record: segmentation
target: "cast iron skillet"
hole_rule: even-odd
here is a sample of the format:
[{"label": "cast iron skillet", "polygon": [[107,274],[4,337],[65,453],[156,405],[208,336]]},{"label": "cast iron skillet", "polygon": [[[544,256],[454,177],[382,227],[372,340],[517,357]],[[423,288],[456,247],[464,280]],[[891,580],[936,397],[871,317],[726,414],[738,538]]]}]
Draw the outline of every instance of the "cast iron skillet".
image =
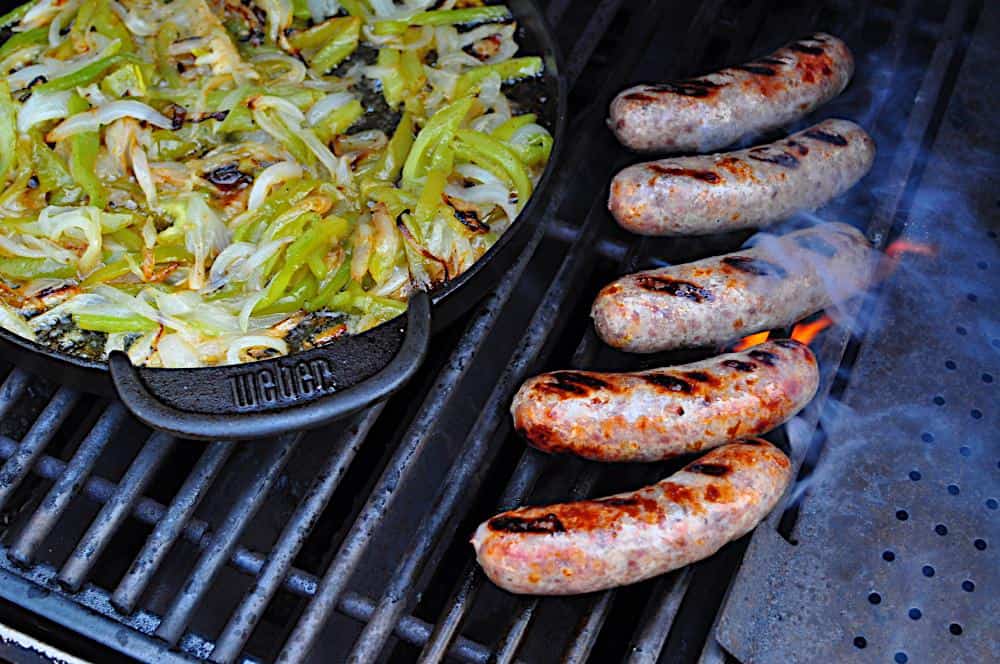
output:
[{"label": "cast iron skillet", "polygon": [[429,293],[418,293],[410,299],[407,313],[360,335],[341,338],[327,346],[245,365],[183,369],[134,367],[124,352],[112,351],[107,364],[56,351],[0,328],[0,349],[4,358],[34,373],[89,392],[117,396],[136,417],[153,428],[186,438],[203,439],[259,438],[318,426],[353,413],[400,390],[413,375],[425,357],[432,334],[465,313],[505,277],[540,220],[545,191],[559,160],[566,117],[566,84],[560,73],[558,48],[538,6],[531,0],[506,0],[520,26],[518,38],[522,54],[541,54],[546,70],[539,80],[525,83],[534,110],[554,134],[554,151],[536,190],[516,221],[469,270]]}]

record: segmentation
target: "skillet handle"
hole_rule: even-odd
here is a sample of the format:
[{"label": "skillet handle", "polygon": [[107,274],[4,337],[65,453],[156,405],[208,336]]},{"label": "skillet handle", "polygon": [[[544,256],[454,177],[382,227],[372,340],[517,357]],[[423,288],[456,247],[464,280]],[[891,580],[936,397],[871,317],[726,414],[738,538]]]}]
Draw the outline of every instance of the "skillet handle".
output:
[{"label": "skillet handle", "polygon": [[405,322],[401,317],[359,335],[341,338],[330,345],[274,359],[241,365],[188,369],[159,369],[134,366],[124,352],[116,351],[109,356],[109,370],[119,398],[138,419],[153,428],[181,437],[206,440],[259,438],[320,426],[358,411],[397,392],[411,378],[425,358],[431,333],[431,303],[429,295],[420,291],[410,298]]}]

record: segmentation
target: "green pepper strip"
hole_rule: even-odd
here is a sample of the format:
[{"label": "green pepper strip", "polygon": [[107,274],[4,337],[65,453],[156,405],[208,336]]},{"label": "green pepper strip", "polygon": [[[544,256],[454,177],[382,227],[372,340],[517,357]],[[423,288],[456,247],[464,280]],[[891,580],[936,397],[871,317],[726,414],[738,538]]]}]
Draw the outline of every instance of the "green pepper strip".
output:
[{"label": "green pepper strip", "polygon": [[314,128],[318,136],[325,142],[329,142],[334,137],[343,133],[355,123],[364,113],[364,109],[360,102],[355,99],[332,111]]},{"label": "green pepper strip", "polygon": [[[0,17],[0,27],[6,27],[12,24],[20,22],[26,15],[38,2],[30,1],[12,10]],[[47,28],[44,28],[47,33]]]},{"label": "green pepper strip", "polygon": [[120,40],[124,50],[130,52],[135,50],[135,42],[130,31],[119,16],[112,10],[107,0],[98,0],[96,12],[94,12],[93,23],[98,32],[114,39]]},{"label": "green pepper strip", "polygon": [[365,0],[341,0],[339,4],[350,16],[366,19],[371,15],[371,13],[367,3]]},{"label": "green pepper strip", "polygon": [[76,266],[63,263],[47,258],[36,258],[18,257],[8,258],[0,257],[0,274],[9,278],[23,280],[42,278],[70,278],[76,275]]},{"label": "green pepper strip", "polygon": [[492,131],[491,135],[498,140],[503,141],[509,141],[515,132],[522,127],[535,122],[538,117],[534,114],[526,114],[515,116],[506,121]]},{"label": "green pepper strip", "polygon": [[395,218],[404,212],[415,207],[417,200],[412,193],[375,181],[367,186],[363,185],[362,194],[374,201],[385,204],[389,210],[391,216]]},{"label": "green pepper strip", "polygon": [[391,69],[393,71],[379,79],[383,89],[383,96],[390,107],[395,108],[402,102],[405,95],[405,82],[399,67],[400,59],[400,51],[388,48],[383,48],[379,50],[376,63],[379,68]]},{"label": "green pepper strip", "polygon": [[121,63],[143,64],[143,61],[136,57],[128,54],[115,54],[100,59],[72,73],[53,79],[34,88],[36,92],[53,92],[69,90],[88,85],[96,81],[109,69]]},{"label": "green pepper strip", "polygon": [[307,302],[315,297],[318,287],[318,280],[307,270],[300,270],[293,282],[298,278],[298,283],[294,285],[289,293],[281,298],[276,302],[258,311],[258,315],[268,315],[280,313],[286,314],[304,309]]},{"label": "green pepper strip", "polygon": [[14,166],[17,137],[16,128],[17,109],[14,103],[6,78],[0,78],[0,184],[5,184],[8,175]]},{"label": "green pepper strip", "polygon": [[352,17],[340,17],[329,19],[310,28],[295,33],[288,37],[288,43],[294,48],[300,50],[311,48],[320,48],[329,42],[348,23],[359,19]]},{"label": "green pepper strip", "polygon": [[[69,167],[71,175],[89,197],[89,204],[103,210],[107,204],[107,192],[103,184],[97,175],[94,167],[100,148],[100,136],[99,131],[89,131],[75,134],[69,138],[71,155]],[[69,110],[70,114],[80,113],[89,109],[89,104],[75,92],[69,101]]]},{"label": "green pepper strip", "polygon": [[[278,113],[270,113],[264,110],[253,110],[252,114],[255,123],[269,134],[274,133],[272,137],[288,150],[295,160],[302,164],[311,165],[315,163],[315,156],[301,138],[288,128],[281,118]],[[264,123],[260,122],[263,119],[267,125],[267,129],[264,129]]]},{"label": "green pepper strip", "polygon": [[48,27],[41,27],[20,33],[14,33],[0,48],[0,62],[20,49],[28,46],[47,43]]},{"label": "green pepper strip", "polygon": [[415,138],[415,128],[413,115],[408,112],[404,112],[394,133],[388,144],[384,155],[375,175],[379,179],[394,183],[399,177],[401,171],[413,146]]},{"label": "green pepper strip", "polygon": [[292,278],[299,269],[306,265],[310,255],[327,244],[332,233],[332,226],[319,219],[317,214],[304,215],[314,217],[314,222],[285,250],[284,264],[271,280],[267,288],[265,296],[260,300],[254,309],[255,313],[274,303],[284,295]]},{"label": "green pepper strip", "polygon": [[54,150],[48,148],[46,144],[36,132],[31,132],[31,150],[32,158],[41,187],[46,191],[53,192],[53,203],[61,204],[74,201],[79,193],[76,183],[62,159]]},{"label": "green pepper strip", "polygon": [[297,180],[285,184],[277,190],[272,192],[266,201],[245,220],[241,222],[234,232],[234,241],[244,241],[257,242],[266,227],[272,221],[308,196],[315,187],[314,181]]},{"label": "green pepper strip", "polygon": [[311,63],[314,69],[320,72],[328,72],[341,63],[355,51],[359,42],[362,19],[352,16],[339,19],[332,19],[339,21],[337,29],[329,38],[328,42],[313,58]]},{"label": "green pepper strip", "polygon": [[344,259],[336,271],[320,282],[317,292],[313,297],[306,301],[304,308],[308,311],[316,311],[328,305],[330,299],[343,290],[350,280],[350,255],[345,255]]},{"label": "green pepper strip", "polygon": [[532,189],[531,181],[527,171],[517,155],[511,148],[491,137],[479,132],[468,130],[459,130],[457,134],[456,155],[475,163],[479,163],[489,170],[502,174],[513,184],[518,197],[518,207],[523,206],[530,196]]},{"label": "green pepper strip", "polygon": [[447,182],[447,174],[451,171],[433,170],[428,174],[422,191],[413,215],[415,224],[424,236],[417,239],[421,240],[427,235],[430,225],[442,203],[442,198]]},{"label": "green pepper strip", "polygon": [[[102,283],[106,283],[125,276],[131,272],[131,266],[128,260],[121,259],[96,270],[86,277],[81,285],[86,287]],[[167,245],[154,247],[154,263],[183,262],[191,260],[192,256],[185,247]],[[139,254],[132,257],[135,264],[141,263],[142,258]]]},{"label": "green pepper strip", "polygon": [[478,23],[509,20],[513,16],[507,6],[499,5],[490,6],[445,10],[432,10],[418,13],[407,19],[378,21],[374,24],[374,32],[378,35],[402,34],[408,26],[437,26]]},{"label": "green pepper strip", "polygon": [[97,2],[88,2],[81,5],[76,16],[73,20],[68,39],[63,42],[60,46],[60,55],[64,55],[69,56],[72,52],[74,45],[83,45],[87,34],[92,24],[93,18],[98,6]]},{"label": "green pepper strip", "polygon": [[464,96],[478,90],[483,80],[492,74],[498,74],[502,82],[509,82],[537,76],[543,71],[544,67],[541,57],[532,56],[528,57],[515,58],[495,64],[477,67],[466,72],[460,76],[455,89],[455,95],[459,97]]},{"label": "green pepper strip", "polygon": [[417,136],[403,169],[403,183],[410,188],[416,188],[418,180],[426,174],[433,156],[433,152],[440,146],[448,144],[471,109],[474,102],[473,98],[462,98],[441,109],[430,118],[425,126]]},{"label": "green pepper strip", "polygon": [[105,315],[81,313],[74,313],[73,317],[75,322],[80,329],[109,333],[146,332],[154,330],[160,327],[157,323],[137,314],[133,314],[120,317]]},{"label": "green pepper strip", "polygon": [[171,61],[168,48],[179,38],[179,28],[173,23],[167,22],[162,25],[157,33],[155,40],[156,64],[161,77],[172,87],[180,87],[182,82],[176,68]]}]

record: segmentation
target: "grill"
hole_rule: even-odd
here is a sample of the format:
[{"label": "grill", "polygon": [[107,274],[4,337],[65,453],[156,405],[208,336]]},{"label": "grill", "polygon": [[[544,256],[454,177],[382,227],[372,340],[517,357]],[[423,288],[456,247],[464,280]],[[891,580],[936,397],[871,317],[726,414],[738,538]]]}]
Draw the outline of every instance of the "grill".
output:
[{"label": "grill", "polygon": [[[124,654],[143,661],[615,661],[997,661],[998,508],[1000,333],[995,276],[1000,256],[995,226],[998,188],[996,113],[988,94],[1000,24],[1000,6],[978,2],[711,0],[699,3],[552,0],[546,10],[560,40],[571,89],[570,141],[541,226],[514,268],[475,313],[435,338],[426,366],[403,393],[332,428],[268,441],[200,444],[150,433],[114,404],[6,367],[0,393],[1,622],[0,654],[22,662],[32,638],[81,656],[108,662]],[[809,408],[770,438],[791,451],[799,479],[782,505],[756,531],[706,561],[633,587],[575,598],[521,599],[498,591],[477,571],[467,539],[476,524],[502,507],[610,493],[658,480],[679,464],[610,467],[534,453],[512,433],[506,407],[521,381],[533,372],[556,367],[636,369],[697,359],[694,352],[640,358],[614,352],[597,342],[586,315],[593,293],[616,274],[731,251],[750,234],[671,241],[632,238],[615,227],[605,208],[606,183],[631,160],[602,126],[608,100],[628,83],[694,74],[755,55],[817,28],[841,35],[855,51],[859,69],[849,90],[820,113],[857,119],[880,145],[875,167],[864,183],[818,215],[858,223],[890,257],[875,295],[851,306],[813,345],[824,371],[819,396]]]}]

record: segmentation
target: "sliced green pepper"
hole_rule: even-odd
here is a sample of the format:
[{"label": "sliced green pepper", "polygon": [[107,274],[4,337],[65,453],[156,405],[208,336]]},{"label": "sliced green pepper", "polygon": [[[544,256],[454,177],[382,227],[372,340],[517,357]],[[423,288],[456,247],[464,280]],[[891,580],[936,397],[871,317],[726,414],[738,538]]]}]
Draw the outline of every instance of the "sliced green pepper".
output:
[{"label": "sliced green pepper", "polygon": [[341,6],[349,15],[365,19],[372,15],[366,0],[341,0],[339,3]]},{"label": "sliced green pepper", "polygon": [[33,0],[25,3],[4,14],[0,19],[0,27],[6,27],[15,23],[19,23],[38,2]]},{"label": "sliced green pepper", "polygon": [[0,183],[6,183],[7,176],[13,168],[15,163],[15,153],[17,140],[16,125],[17,109],[12,98],[6,78],[0,78]]},{"label": "sliced green pepper", "polygon": [[543,71],[544,66],[540,57],[531,56],[527,57],[515,58],[495,64],[479,66],[466,72],[460,76],[455,89],[455,96],[460,97],[469,94],[478,90],[484,79],[493,74],[498,74],[502,82],[511,82],[537,76]]},{"label": "sliced green pepper", "polygon": [[324,73],[333,69],[351,55],[357,48],[360,37],[360,31],[362,20],[357,17],[352,16],[330,20],[338,22],[336,31],[329,36],[327,42],[312,58],[311,65],[317,72]]},{"label": "sliced green pepper", "polygon": [[[131,261],[123,258],[96,270],[88,275],[84,280],[81,285],[85,287],[113,281],[130,274],[132,264],[141,264],[142,256],[137,253],[129,257]],[[191,260],[192,256],[186,248],[172,245],[163,245],[154,248],[154,263],[185,262]]]},{"label": "sliced green pepper", "polygon": [[442,198],[447,182],[447,175],[449,171],[432,170],[427,176],[425,184],[413,214],[414,222],[425,238],[430,228],[430,224],[436,215],[442,204]]},{"label": "sliced green pepper", "polygon": [[161,77],[172,87],[179,87],[183,84],[169,53],[169,48],[179,37],[179,29],[173,22],[166,22],[160,28],[155,39],[156,62]]},{"label": "sliced green pepper", "polygon": [[336,136],[342,134],[354,124],[364,113],[364,109],[360,102],[355,99],[332,111],[314,128],[319,138],[325,142],[332,140]]},{"label": "sliced green pepper", "polygon": [[270,195],[264,203],[245,217],[241,215],[234,233],[234,241],[243,241],[258,242],[263,231],[272,221],[308,196],[316,186],[315,182],[306,180],[296,180],[284,184]]},{"label": "sliced green pepper", "polygon": [[64,204],[77,200],[80,190],[63,160],[54,150],[50,149],[36,132],[31,133],[31,152],[36,174],[43,189],[52,192],[52,202],[56,204]]},{"label": "sliced green pepper", "polygon": [[378,35],[402,34],[408,26],[438,26],[479,23],[508,20],[513,17],[507,6],[499,5],[488,6],[445,10],[433,10],[418,13],[407,19],[378,21],[374,24],[374,32]]},{"label": "sliced green pepper", "polygon": [[415,188],[419,179],[425,176],[432,160],[434,152],[441,146],[449,143],[471,109],[474,102],[473,98],[462,98],[443,108],[433,115],[417,136],[403,169],[403,182],[407,187]]},{"label": "sliced green pepper", "polygon": [[379,68],[391,70],[391,72],[379,78],[383,91],[383,96],[390,107],[395,108],[402,102],[405,96],[405,82],[399,69],[400,57],[400,51],[388,48],[381,48],[376,63]]},{"label": "sliced green pepper", "polygon": [[456,155],[478,164],[504,177],[513,184],[518,197],[518,207],[523,206],[531,195],[532,184],[528,173],[517,154],[508,146],[483,133],[469,130],[457,130]]},{"label": "sliced green pepper", "polygon": [[123,63],[145,64],[141,59],[129,54],[114,54],[99,59],[73,72],[53,79],[34,88],[38,92],[52,92],[72,90],[78,87],[86,86],[96,81],[109,69]]},{"label": "sliced green pepper", "polygon": [[413,146],[415,138],[415,125],[413,115],[407,111],[402,116],[387,146],[385,153],[379,166],[375,173],[375,177],[385,181],[394,182],[398,179],[401,171]]},{"label": "sliced green pepper", "polygon": [[41,278],[70,278],[75,276],[77,271],[75,265],[63,263],[47,258],[11,257],[13,258],[0,257],[0,274],[11,279],[25,280]]},{"label": "sliced green pepper", "polygon": [[48,27],[40,27],[24,32],[12,34],[8,40],[0,47],[0,62],[20,49],[28,46],[35,45],[47,44]]},{"label": "sliced green pepper", "polygon": [[94,12],[93,23],[98,32],[114,39],[120,40],[124,51],[131,52],[135,50],[135,42],[130,31],[119,16],[112,10],[108,0],[96,0],[97,7]]},{"label": "sliced green pepper", "polygon": [[518,129],[529,124],[534,123],[537,119],[537,115],[530,113],[525,114],[512,117],[503,123],[491,132],[492,136],[501,141],[508,141]]},{"label": "sliced green pepper", "polygon": [[157,329],[159,324],[137,314],[133,314],[119,317],[107,315],[80,313],[73,313],[73,319],[79,328],[86,330],[110,333],[147,332]]},{"label": "sliced green pepper", "polygon": [[[103,210],[107,204],[108,198],[106,189],[96,173],[94,166],[98,156],[101,141],[99,131],[88,131],[75,134],[69,138],[70,148],[70,172],[73,178],[89,197],[89,204]],[[89,104],[75,92],[70,99],[69,110],[71,115],[89,110]]]},{"label": "sliced green pepper", "polygon": [[328,305],[330,299],[343,290],[350,280],[350,255],[345,255],[344,259],[336,271],[320,281],[316,294],[306,302],[304,308],[308,311],[316,311]]},{"label": "sliced green pepper", "polygon": [[305,266],[310,256],[328,243],[334,229],[332,225],[316,219],[296,240],[289,245],[285,252],[283,265],[271,280],[267,288],[265,296],[260,300],[254,309],[255,313],[275,302],[283,296],[293,276],[301,268]]}]

